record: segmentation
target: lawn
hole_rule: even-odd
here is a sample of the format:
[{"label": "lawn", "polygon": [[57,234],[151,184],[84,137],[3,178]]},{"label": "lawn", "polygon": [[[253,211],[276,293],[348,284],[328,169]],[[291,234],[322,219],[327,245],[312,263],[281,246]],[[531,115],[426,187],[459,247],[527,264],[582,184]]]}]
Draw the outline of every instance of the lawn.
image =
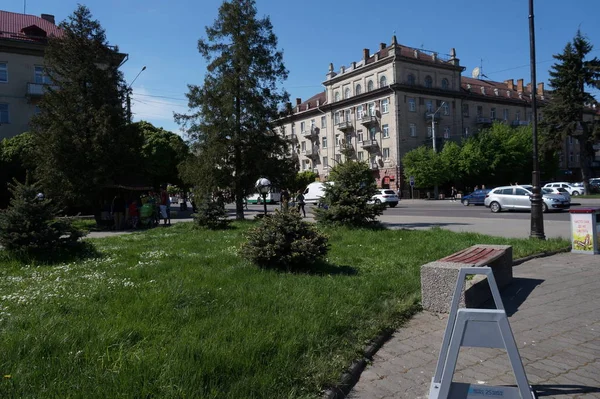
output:
[{"label": "lawn", "polygon": [[0,398],[318,398],[323,389],[337,382],[345,368],[360,355],[366,344],[385,328],[397,327],[419,307],[419,266],[476,243],[513,244],[514,258],[567,246],[569,242],[505,239],[440,230],[412,231],[326,229],[332,247],[326,261],[312,274],[294,274],[258,269],[237,256],[237,250],[252,222],[244,222],[227,231],[213,232],[193,229],[190,222],[123,236],[92,240],[97,250],[86,259],[53,265],[23,265],[0,254]]}]

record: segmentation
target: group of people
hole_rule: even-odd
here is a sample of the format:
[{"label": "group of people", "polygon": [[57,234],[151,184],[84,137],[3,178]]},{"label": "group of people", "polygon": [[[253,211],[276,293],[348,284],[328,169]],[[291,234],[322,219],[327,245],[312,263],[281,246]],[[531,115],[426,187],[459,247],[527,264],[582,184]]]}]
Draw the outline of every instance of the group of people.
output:
[{"label": "group of people", "polygon": [[165,226],[171,224],[170,208],[171,202],[165,186],[159,192],[151,191],[146,195],[138,196],[126,200],[120,191],[114,197],[110,206],[110,214],[114,223],[113,228],[116,230],[122,230],[129,227],[130,228],[136,229],[140,226],[140,222],[144,223],[144,227],[151,227],[159,224],[162,217]]},{"label": "group of people", "polygon": [[[300,214],[300,211],[303,215],[303,217],[306,217],[305,206],[305,198],[302,192],[300,190],[296,192],[294,199],[296,209]],[[282,209],[285,211],[289,211],[289,205],[291,198],[290,192],[286,189],[282,189],[280,194],[281,198],[280,197]]]},{"label": "group of people", "polygon": [[[452,202],[454,202],[457,200],[457,196],[458,192],[454,185],[453,187],[452,185],[450,192],[451,192],[450,197]],[[474,188],[474,191],[476,191],[480,189],[478,185],[477,184]],[[481,187],[482,190],[485,190],[487,186],[483,185]],[[511,184],[512,186],[512,183]],[[515,184],[516,186],[516,183]]]}]

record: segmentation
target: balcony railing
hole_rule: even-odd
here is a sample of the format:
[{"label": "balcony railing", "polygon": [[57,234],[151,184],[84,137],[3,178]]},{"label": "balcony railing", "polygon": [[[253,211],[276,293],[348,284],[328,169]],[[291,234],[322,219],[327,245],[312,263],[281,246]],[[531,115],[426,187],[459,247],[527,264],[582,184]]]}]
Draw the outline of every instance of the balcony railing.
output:
[{"label": "balcony railing", "polygon": [[364,115],[361,120],[361,124],[365,126],[377,125],[377,118],[374,116]]},{"label": "balcony railing", "polygon": [[478,124],[492,124],[494,119],[492,118],[481,117],[477,117],[476,122]]},{"label": "balcony railing", "polygon": [[371,170],[378,170],[379,168],[379,166],[377,162],[370,162],[370,164],[369,165]]},{"label": "balcony railing", "polygon": [[38,97],[43,96],[46,92],[48,87],[51,87],[56,90],[58,86],[52,86],[48,84],[40,83],[27,83],[27,96],[34,97]]},{"label": "balcony railing", "polygon": [[318,135],[318,128],[314,127],[311,127],[307,129],[302,131],[301,134],[303,137],[314,138]]},{"label": "balcony railing", "polygon": [[313,147],[305,150],[304,153],[305,156],[310,158],[315,157],[319,155],[319,151],[318,148]]},{"label": "balcony railing", "polygon": [[342,131],[348,131],[353,129],[353,126],[351,122],[349,121],[343,121],[338,125],[338,129]]},{"label": "balcony railing", "polygon": [[512,126],[526,126],[530,124],[530,122],[529,121],[517,120],[513,120],[511,123]]},{"label": "balcony railing", "polygon": [[363,140],[362,144],[362,148],[367,149],[372,149],[378,147],[378,143],[377,140],[371,139],[367,140]]}]

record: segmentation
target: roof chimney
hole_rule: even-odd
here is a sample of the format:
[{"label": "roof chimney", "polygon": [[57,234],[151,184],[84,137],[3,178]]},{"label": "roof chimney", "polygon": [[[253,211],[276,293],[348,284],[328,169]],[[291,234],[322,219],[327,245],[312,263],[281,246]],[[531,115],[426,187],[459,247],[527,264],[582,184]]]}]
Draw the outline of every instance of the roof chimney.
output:
[{"label": "roof chimney", "polygon": [[544,95],[544,83],[542,82],[537,84],[537,95],[542,96]]},{"label": "roof chimney", "polygon": [[517,82],[517,91],[521,93],[523,92],[523,86],[524,80],[522,79],[518,79]]},{"label": "roof chimney", "polygon": [[532,93],[532,87],[531,83],[528,83],[526,86],[526,90],[528,93]]},{"label": "roof chimney", "polygon": [[380,50],[384,50],[387,46],[386,47],[386,43],[380,43]]},{"label": "roof chimney", "polygon": [[300,105],[302,102],[301,98],[296,98],[296,105]]},{"label": "roof chimney", "polygon": [[363,58],[366,62],[368,60],[369,56],[369,49],[365,49],[367,48],[363,49]]},{"label": "roof chimney", "polygon": [[505,80],[504,83],[507,84],[508,88],[508,89],[513,90],[514,90],[514,80],[512,79],[508,79],[510,80]]},{"label": "roof chimney", "polygon": [[55,16],[50,14],[41,14],[41,18],[53,24],[55,24]]}]

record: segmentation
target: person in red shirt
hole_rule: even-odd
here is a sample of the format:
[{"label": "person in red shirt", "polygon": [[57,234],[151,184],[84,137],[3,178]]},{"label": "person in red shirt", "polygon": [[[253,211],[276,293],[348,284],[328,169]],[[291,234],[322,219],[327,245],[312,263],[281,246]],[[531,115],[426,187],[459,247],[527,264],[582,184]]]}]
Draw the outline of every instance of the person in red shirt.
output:
[{"label": "person in red shirt", "polygon": [[168,224],[167,223],[168,216],[167,211],[167,207],[169,199],[169,197],[165,187],[164,186],[161,188],[160,197],[160,209],[161,217],[162,217],[164,221],[164,225]]}]

